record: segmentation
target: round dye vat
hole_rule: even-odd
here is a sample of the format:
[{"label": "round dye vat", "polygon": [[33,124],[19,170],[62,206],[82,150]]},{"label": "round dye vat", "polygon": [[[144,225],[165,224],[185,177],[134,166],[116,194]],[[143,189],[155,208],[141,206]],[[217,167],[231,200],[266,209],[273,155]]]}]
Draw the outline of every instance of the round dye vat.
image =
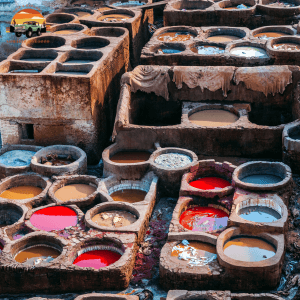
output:
[{"label": "round dye vat", "polygon": [[205,190],[217,190],[222,189],[231,185],[232,184],[228,181],[222,178],[218,177],[204,177],[199,179],[198,179],[189,183],[192,186],[198,189]]},{"label": "round dye vat", "polygon": [[79,32],[79,30],[74,30],[76,29],[72,30],[74,29],[71,29],[67,30],[59,30],[54,32],[54,34],[63,34],[61,35],[68,34],[73,34]]},{"label": "round dye vat", "polygon": [[110,15],[105,15],[101,16],[98,20],[100,21],[111,22],[118,22],[127,20],[131,18],[132,18],[132,16],[127,14],[108,14]]},{"label": "round dye vat", "polygon": [[24,150],[14,150],[6,152],[0,156],[0,163],[7,166],[14,167],[25,166],[30,165],[31,160],[33,156],[34,156],[36,152],[32,151]]},{"label": "round dye vat", "polygon": [[210,244],[202,242],[194,241],[189,242],[185,240],[183,242],[173,247],[172,250],[171,256],[174,256],[191,266],[202,266],[207,264],[211,262],[217,258],[216,247]]},{"label": "round dye vat", "polygon": [[19,187],[15,187],[8,189],[5,191],[1,193],[0,197],[13,200],[22,200],[32,198],[40,194],[43,190],[42,188],[34,186],[17,186]]},{"label": "round dye vat", "polygon": [[202,45],[204,46],[199,46],[191,48],[192,51],[198,54],[207,55],[212,55],[221,54],[225,52],[225,48],[223,47],[208,45]]},{"label": "round dye vat", "polygon": [[92,250],[94,251],[89,251],[79,255],[74,261],[73,264],[74,264],[80,267],[91,267],[95,269],[100,269],[100,268],[108,266],[114,263],[119,260],[121,256],[119,253],[109,250]]},{"label": "round dye vat", "polygon": [[187,229],[192,231],[209,232],[222,229],[227,226],[228,214],[223,210],[211,207],[203,207],[197,206],[199,207],[193,207],[188,209],[181,214],[179,221],[181,225]]},{"label": "round dye vat", "polygon": [[261,39],[269,39],[277,37],[280,37],[288,34],[281,32],[263,32],[261,33],[255,34],[254,37]]},{"label": "round dye vat", "polygon": [[184,154],[178,153],[165,153],[167,154],[162,154],[157,157],[154,162],[158,165],[164,167],[175,169],[184,167],[192,162],[192,158],[189,156]]},{"label": "round dye vat", "polygon": [[281,216],[278,212],[273,209],[269,207],[261,206],[248,206],[250,207],[245,207],[239,210],[238,215],[242,218],[248,221],[257,222],[273,222],[278,220],[282,217]]},{"label": "round dye vat", "polygon": [[224,254],[233,259],[241,261],[252,262],[261,261],[272,257],[276,254],[276,249],[269,243],[261,239],[257,238],[239,237],[241,238],[235,238],[227,242],[224,246]]},{"label": "round dye vat", "polygon": [[187,41],[194,38],[196,36],[188,32],[167,32],[160,35],[159,34],[158,40],[168,42],[170,41],[175,42]]},{"label": "round dye vat", "polygon": [[217,127],[230,125],[238,120],[238,116],[228,111],[222,110],[202,110],[204,111],[199,111],[189,116],[189,121],[196,125],[210,127]]},{"label": "round dye vat", "polygon": [[275,175],[264,174],[260,174],[256,175],[253,175],[247,176],[240,180],[246,183],[255,184],[262,184],[260,185],[267,184],[275,184],[283,180],[281,177]]},{"label": "round dye vat", "polygon": [[127,226],[135,222],[136,222],[137,218],[135,215],[129,212],[125,211],[116,210],[112,210],[110,211],[106,211],[95,215],[92,219],[92,221],[101,226],[114,227],[120,227]]},{"label": "round dye vat", "polygon": [[130,189],[123,189],[125,190],[120,190],[115,192],[110,195],[113,199],[115,201],[120,201],[125,202],[134,203],[138,202],[143,201],[146,196],[147,192],[143,191],[144,190]]},{"label": "round dye vat", "polygon": [[25,249],[21,251],[16,255],[14,259],[18,262],[21,263],[26,263],[26,265],[30,265],[32,266],[36,265],[41,262],[49,262],[60,255],[60,250],[59,252],[56,248],[46,245],[37,245]]},{"label": "round dye vat", "polygon": [[277,43],[279,44],[274,44],[273,47],[274,49],[279,50],[286,50],[299,51],[300,49],[300,44],[296,43]]},{"label": "round dye vat", "polygon": [[75,226],[77,223],[77,215],[75,211],[70,208],[62,206],[50,206],[52,207],[47,207],[39,210],[33,213],[30,219],[31,224],[35,227],[41,230],[49,231],[56,230],[60,230],[70,226]]},{"label": "round dye vat", "polygon": [[207,38],[209,41],[214,42],[229,42],[231,41],[240,39],[240,37],[232,35],[213,35],[215,36],[211,36]]},{"label": "round dye vat", "polygon": [[230,50],[230,54],[231,54],[243,57],[247,57],[264,58],[268,58],[267,52],[264,49],[256,47],[246,46],[242,46],[240,47],[235,47]]},{"label": "round dye vat", "polygon": [[55,197],[62,201],[67,201],[73,199],[79,199],[87,197],[96,191],[96,187],[86,184],[71,184],[62,187],[55,192]]},{"label": "round dye vat", "polygon": [[135,163],[144,162],[148,160],[149,160],[151,153],[147,151],[121,151],[116,153],[110,157],[110,160],[117,163]]}]

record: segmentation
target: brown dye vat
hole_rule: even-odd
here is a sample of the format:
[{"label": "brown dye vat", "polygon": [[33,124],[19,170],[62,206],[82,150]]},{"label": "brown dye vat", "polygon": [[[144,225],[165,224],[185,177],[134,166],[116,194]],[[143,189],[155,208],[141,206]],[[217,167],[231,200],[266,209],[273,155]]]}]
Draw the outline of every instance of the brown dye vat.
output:
[{"label": "brown dye vat", "polygon": [[55,258],[59,256],[60,252],[56,249],[52,247],[44,245],[36,245],[23,250],[20,252],[15,256],[15,260],[20,263],[24,263],[32,265],[34,265],[34,262],[39,258],[44,258],[44,259],[48,257]]},{"label": "brown dye vat", "polygon": [[79,32],[79,30],[75,30],[72,29],[68,30],[60,30],[53,32],[56,34],[73,34]]},{"label": "brown dye vat", "polygon": [[8,189],[5,191],[1,193],[0,197],[9,199],[14,200],[20,200],[32,198],[40,194],[43,190],[42,188],[34,186],[17,186],[19,187],[15,187]]},{"label": "brown dye vat", "polygon": [[79,18],[81,18],[85,16],[90,16],[91,14],[91,13],[83,11],[80,11],[75,13]]},{"label": "brown dye vat", "polygon": [[261,33],[255,34],[254,37],[261,38],[271,38],[280,37],[288,34],[281,32],[263,32]]},{"label": "brown dye vat", "polygon": [[224,246],[224,254],[233,259],[243,261],[251,262],[264,260],[270,258],[275,255],[276,249],[270,244],[262,239],[258,238],[246,237],[241,237],[239,238],[235,238],[227,242]]},{"label": "brown dye vat", "polygon": [[168,32],[161,34],[158,38],[158,40],[163,41],[173,41],[171,42],[177,41],[175,42],[185,41],[189,40],[195,37],[193,34],[186,32]]},{"label": "brown dye vat", "polygon": [[146,151],[121,151],[116,153],[109,159],[112,161],[118,163],[136,163],[143,162],[147,161],[150,157],[151,153]]},{"label": "brown dye vat", "polygon": [[209,41],[214,42],[227,42],[240,39],[240,37],[232,35],[214,35],[216,36],[211,36],[207,38]]},{"label": "brown dye vat", "polygon": [[279,44],[274,44],[273,47],[274,49],[279,50],[296,50],[296,51],[300,50],[300,44],[294,43],[277,43]]},{"label": "brown dye vat", "polygon": [[135,222],[136,222],[137,218],[135,215],[129,212],[125,211],[116,210],[112,210],[110,211],[106,211],[95,215],[92,219],[92,221],[101,226],[112,227],[120,227],[127,226]]},{"label": "brown dye vat", "polygon": [[67,201],[73,199],[79,199],[87,197],[96,191],[96,188],[90,185],[86,184],[71,184],[63,187],[59,189],[55,192],[55,197],[62,201]]},{"label": "brown dye vat", "polygon": [[195,124],[200,126],[215,127],[225,126],[233,123],[238,120],[238,117],[234,114],[230,112],[223,110],[205,110],[194,113],[190,116],[189,117],[189,121]]},{"label": "brown dye vat", "polygon": [[148,192],[142,191],[144,190],[130,189],[123,189],[125,190],[120,190],[115,192],[110,195],[113,199],[115,201],[119,201],[131,203],[135,203],[138,202],[143,201],[147,193]]},{"label": "brown dye vat", "polygon": [[101,16],[98,20],[100,21],[111,22],[118,22],[126,20],[131,18],[133,17],[127,14],[108,14],[110,15],[105,15]]}]

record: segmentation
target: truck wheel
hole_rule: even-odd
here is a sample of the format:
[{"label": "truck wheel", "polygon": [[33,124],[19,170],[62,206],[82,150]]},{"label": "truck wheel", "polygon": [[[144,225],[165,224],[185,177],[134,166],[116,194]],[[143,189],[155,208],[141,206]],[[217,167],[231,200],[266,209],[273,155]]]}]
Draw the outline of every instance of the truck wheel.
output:
[{"label": "truck wheel", "polygon": [[41,35],[41,30],[39,29],[38,28],[36,33],[38,37],[39,36]]},{"label": "truck wheel", "polygon": [[22,33],[18,32],[17,32],[14,34],[18,37],[21,37]]},{"label": "truck wheel", "polygon": [[30,29],[26,32],[26,36],[27,38],[31,38],[32,36],[32,29]]}]

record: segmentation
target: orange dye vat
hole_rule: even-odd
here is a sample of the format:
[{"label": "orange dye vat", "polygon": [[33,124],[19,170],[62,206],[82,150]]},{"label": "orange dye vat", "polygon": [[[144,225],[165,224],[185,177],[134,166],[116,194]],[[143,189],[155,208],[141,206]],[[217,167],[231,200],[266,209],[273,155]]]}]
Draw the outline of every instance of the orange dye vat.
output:
[{"label": "orange dye vat", "polygon": [[192,187],[203,190],[208,190],[221,189],[227,187],[231,185],[230,182],[222,178],[218,177],[205,177],[198,179],[189,183]]},{"label": "orange dye vat", "polygon": [[1,193],[0,197],[13,200],[20,200],[32,198],[40,194],[43,190],[42,188],[34,186],[17,186],[19,187],[15,187],[8,189],[5,191]]}]

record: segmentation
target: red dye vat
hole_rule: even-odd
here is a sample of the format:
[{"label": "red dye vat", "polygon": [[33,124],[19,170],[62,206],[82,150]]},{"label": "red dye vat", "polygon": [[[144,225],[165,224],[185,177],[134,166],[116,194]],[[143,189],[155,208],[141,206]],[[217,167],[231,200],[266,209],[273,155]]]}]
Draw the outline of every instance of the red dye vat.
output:
[{"label": "red dye vat", "polygon": [[0,243],[0,253],[1,251],[2,249],[3,251],[4,246]]},{"label": "red dye vat", "polygon": [[114,263],[120,259],[121,255],[118,253],[113,251],[107,250],[92,250],[94,251],[89,251],[78,256],[73,263],[74,264],[81,267],[91,267],[95,269],[100,269],[100,268],[108,266]]},{"label": "red dye vat", "polygon": [[52,206],[50,207],[44,208],[37,211],[31,216],[30,221],[33,226],[41,230],[49,231],[54,230],[60,230],[70,226],[75,226],[77,223],[77,215],[75,211],[70,208],[63,206]]},{"label": "red dye vat", "polygon": [[198,189],[207,190],[221,189],[231,185],[230,182],[224,179],[217,177],[204,177],[199,179],[198,179],[189,183],[192,186]]},{"label": "red dye vat", "polygon": [[227,226],[228,214],[223,210],[211,207],[194,207],[188,209],[181,214],[180,219],[180,224],[187,229],[194,231],[209,232],[217,230],[221,230],[222,228]]}]

